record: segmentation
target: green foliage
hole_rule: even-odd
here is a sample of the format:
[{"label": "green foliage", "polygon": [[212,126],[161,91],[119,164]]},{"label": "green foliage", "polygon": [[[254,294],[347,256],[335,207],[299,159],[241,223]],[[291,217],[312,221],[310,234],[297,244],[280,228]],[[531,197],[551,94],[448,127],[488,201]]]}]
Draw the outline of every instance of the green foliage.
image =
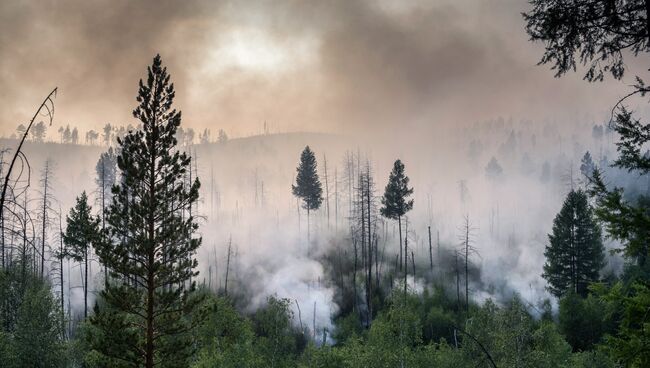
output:
[{"label": "green foliage", "polygon": [[[596,206],[595,214],[599,220],[603,222],[609,236],[624,243],[624,247],[621,251],[626,257],[634,259],[642,266],[646,263],[650,249],[647,240],[650,236],[650,199],[645,196],[638,196],[637,200],[625,201],[623,188],[608,189],[600,171],[595,170],[591,182],[590,194],[596,198]],[[614,128],[621,138],[617,145],[619,157],[614,163],[615,167],[637,172],[641,175],[647,175],[650,170],[650,156],[641,151],[650,140],[650,124],[644,125],[631,118],[631,113],[623,109],[617,116]]]},{"label": "green foliage", "polygon": [[75,207],[70,210],[70,214],[67,217],[67,224],[66,231],[63,235],[63,240],[66,246],[64,256],[71,258],[78,262],[86,262],[88,251],[92,244],[98,242],[100,233],[99,228],[99,218],[93,216],[91,212],[92,208],[88,205],[88,197],[84,191],[79,198],[77,197]]},{"label": "green foliage", "polygon": [[438,342],[443,339],[447,341],[452,341],[456,324],[455,317],[450,311],[446,311],[437,305],[428,310],[425,320],[423,322],[423,328],[424,338],[428,341]]},{"label": "green foliage", "polygon": [[402,216],[413,208],[414,201],[406,199],[413,194],[413,188],[408,188],[409,179],[405,174],[405,166],[399,159],[394,162],[393,168],[389,176],[388,184],[386,185],[384,194],[381,200],[382,206],[379,211],[384,217],[395,220]]},{"label": "green foliage", "polygon": [[253,325],[257,338],[255,344],[256,349],[263,359],[269,366],[276,367],[290,367],[300,352],[300,348],[304,346],[304,336],[302,332],[293,328],[292,324],[293,314],[290,308],[290,299],[279,299],[272,296],[267,299],[267,305],[257,311],[253,317]]},{"label": "green foliage", "polygon": [[[570,346],[565,342],[554,324],[546,322],[540,323],[535,322],[521,302],[515,298],[509,305],[503,308],[499,308],[490,300],[486,301],[484,305],[466,322],[466,331],[484,346],[494,360],[498,367],[555,367],[562,366],[570,356],[571,350]],[[474,362],[485,360],[485,353],[475,341],[463,336],[462,345],[466,355]],[[488,366],[486,362],[483,366]]]},{"label": "green foliage", "polygon": [[550,63],[556,72],[556,76],[560,76],[570,71],[575,71],[578,63],[589,67],[584,78],[590,81],[603,80],[605,73],[610,73],[616,79],[622,78],[624,73],[623,51],[629,51],[634,55],[646,51],[649,45],[648,32],[646,24],[646,3],[642,0],[612,0],[608,1],[590,0],[569,0],[565,1],[531,0],[532,10],[523,15],[527,23],[526,30],[533,41],[542,41],[546,48],[540,64]]},{"label": "green foliage", "polygon": [[301,199],[303,203],[303,208],[309,211],[318,209],[322,202],[322,187],[317,172],[317,164],[315,155],[307,145],[301,154],[300,163],[297,169],[296,184],[292,186],[293,195]]},{"label": "green foliage", "polygon": [[[58,303],[54,300],[48,284],[35,279],[32,284],[27,288],[19,309],[16,329],[13,335],[13,342],[9,342],[7,349],[13,353],[13,367],[63,367],[65,362],[65,347],[61,339],[62,335],[60,317],[60,312],[57,308]],[[4,336],[0,336],[0,340],[9,340]]]},{"label": "green foliage", "polygon": [[66,246],[63,252],[60,256],[70,258],[84,265],[84,316],[86,316],[88,308],[87,302],[88,298],[88,283],[89,251],[92,245],[97,245],[101,239],[100,226],[100,219],[92,215],[87,196],[84,191],[77,199],[75,207],[71,209],[70,213],[67,217],[67,223],[66,232],[62,234],[63,240]]},{"label": "green foliage", "polygon": [[572,346],[574,351],[584,351],[591,350],[594,345],[598,343],[606,332],[612,329],[611,321],[608,321],[608,305],[593,295],[584,298],[570,292],[559,301],[559,328],[569,344]]},{"label": "green foliage", "polygon": [[555,296],[560,297],[570,291],[585,296],[588,291],[589,284],[598,280],[600,271],[604,265],[604,249],[601,238],[600,228],[593,218],[591,209],[588,203],[586,194],[581,190],[572,190],[567,196],[561,210],[554,220],[552,233],[549,237],[550,244],[546,248],[545,253],[546,261],[544,268],[543,276],[549,284],[549,289]]},{"label": "green foliage", "polygon": [[619,365],[615,364],[608,355],[599,350],[593,351],[581,352],[573,354],[569,362],[569,367],[576,368],[610,368],[619,367]]},{"label": "green foliage", "polygon": [[255,337],[251,321],[241,316],[234,308],[228,299],[211,296],[208,296],[201,307],[200,313],[205,314],[204,322],[195,330],[199,347],[198,358],[192,366],[196,368],[211,367],[262,367],[264,361],[255,348]]},{"label": "green foliage", "polygon": [[341,317],[336,320],[336,327],[332,337],[333,337],[336,342],[344,344],[348,339],[356,337],[362,336],[365,330],[364,329],[361,321],[357,312],[353,311],[347,315]]},{"label": "green foliage", "polygon": [[96,248],[101,261],[111,272],[112,280],[101,294],[105,303],[98,305],[91,321],[96,330],[91,340],[93,354],[99,358],[101,364],[109,366],[123,362],[136,366],[184,367],[188,365],[194,349],[191,330],[198,320],[188,318],[200,300],[189,295],[195,284],[188,281],[198,273],[193,270],[198,265],[193,256],[202,239],[192,237],[198,226],[189,208],[198,200],[200,183],[198,179],[187,186],[185,175],[190,163],[190,156],[177,150],[176,132],[181,122],[181,113],[172,108],[175,92],[166,69],[162,65],[161,56],[156,56],[149,68],[146,82],[140,81],[137,100],[139,104],[132,114],[142,122],[141,129],[129,132],[123,139],[117,139],[120,146],[117,164],[121,172],[120,184],[113,188],[113,200],[106,213],[108,234],[107,241],[99,243]]},{"label": "green foliage", "polygon": [[631,285],[629,289],[624,287],[622,283],[618,283],[607,290],[600,290],[604,300],[614,305],[620,306],[622,313],[619,329],[617,333],[606,336],[603,349],[609,353],[612,358],[628,367],[650,367],[650,353],[647,348],[650,344],[650,321],[649,317],[650,305],[650,285],[645,282],[638,282]]}]

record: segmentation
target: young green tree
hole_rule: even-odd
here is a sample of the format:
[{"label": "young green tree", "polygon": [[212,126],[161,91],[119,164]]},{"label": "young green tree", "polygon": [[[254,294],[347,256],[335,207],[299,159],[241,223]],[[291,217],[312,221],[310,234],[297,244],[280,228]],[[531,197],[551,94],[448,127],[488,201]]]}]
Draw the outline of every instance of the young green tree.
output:
[{"label": "young green tree", "polygon": [[403,263],[402,259],[409,256],[405,254],[403,257],[402,246],[402,234],[401,219],[406,213],[412,209],[414,203],[413,199],[408,199],[413,192],[413,187],[409,188],[409,179],[405,174],[405,166],[399,159],[394,162],[393,168],[389,176],[388,184],[386,185],[384,194],[381,200],[382,206],[380,210],[381,215],[389,219],[398,221],[400,248],[399,263],[401,268]]},{"label": "young green tree", "polygon": [[87,196],[84,191],[77,199],[75,207],[71,209],[67,219],[67,224],[66,231],[63,235],[63,240],[66,246],[65,252],[65,256],[83,265],[84,269],[84,317],[87,317],[88,305],[87,307],[89,283],[88,277],[89,263],[89,252],[91,247],[98,244],[100,237],[99,218],[92,215]]},{"label": "young green tree", "polygon": [[62,334],[60,330],[62,324],[60,320],[60,313],[57,309],[57,304],[53,296],[48,283],[39,279],[34,279],[26,291],[19,309],[16,330],[14,336],[14,342],[16,357],[20,363],[16,367],[64,367],[65,359],[64,345],[61,339]]},{"label": "young green tree", "polygon": [[193,270],[198,265],[194,255],[202,240],[193,236],[198,227],[195,218],[188,215],[190,206],[198,201],[200,184],[197,178],[189,186],[183,181],[192,159],[185,153],[178,151],[176,134],[181,122],[181,113],[172,108],[175,92],[166,68],[162,64],[158,54],[149,68],[146,81],[139,81],[138,104],[132,114],[142,122],[140,130],[131,131],[122,139],[117,140],[120,147],[117,163],[122,176],[113,190],[113,200],[107,211],[107,240],[96,247],[100,260],[111,271],[111,280],[101,295],[103,302],[96,307],[91,322],[95,328],[92,347],[104,366],[155,367],[186,367],[195,347],[190,332],[196,319],[190,320],[189,316],[196,308],[198,300],[190,295],[196,285],[189,279],[199,274]]},{"label": "young green tree", "polygon": [[307,215],[308,223],[307,230],[309,243],[310,237],[310,226],[309,222],[310,216],[310,211],[319,209],[323,200],[321,183],[318,176],[316,158],[309,146],[306,146],[301,155],[299,166],[297,168],[296,184],[291,186],[293,195],[301,199],[303,204],[302,207],[307,210]]},{"label": "young green tree", "polygon": [[604,265],[604,248],[602,242],[600,228],[593,218],[592,211],[588,203],[586,194],[582,190],[572,191],[567,195],[561,210],[554,220],[552,232],[549,236],[550,243],[546,248],[545,253],[546,261],[544,268],[543,276],[549,284],[549,289],[555,296],[559,297],[572,292],[583,296],[587,296],[589,284],[599,280],[599,273]]}]

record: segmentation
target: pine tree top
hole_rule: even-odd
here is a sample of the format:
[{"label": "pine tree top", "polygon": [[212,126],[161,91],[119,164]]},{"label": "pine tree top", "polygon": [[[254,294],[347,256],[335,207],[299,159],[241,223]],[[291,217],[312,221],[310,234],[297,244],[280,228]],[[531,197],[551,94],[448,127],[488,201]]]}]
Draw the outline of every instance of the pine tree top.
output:
[{"label": "pine tree top", "polygon": [[61,256],[72,258],[76,261],[82,261],[85,257],[87,250],[91,245],[99,240],[100,232],[99,225],[100,221],[99,218],[92,215],[92,208],[88,203],[88,198],[85,191],[76,199],[76,205],[70,210],[70,214],[67,217],[67,225],[65,233],[62,234],[63,240],[66,245],[65,253]]},{"label": "pine tree top", "polygon": [[385,193],[381,200],[382,204],[380,212],[384,217],[392,219],[397,219],[405,214],[412,209],[414,203],[413,199],[408,200],[407,198],[414,192],[413,187],[409,188],[409,179],[405,174],[405,167],[401,160],[397,159],[389,176],[389,181],[385,188]]},{"label": "pine tree top", "polygon": [[299,166],[297,168],[296,184],[291,186],[293,195],[303,200],[303,208],[307,210],[314,210],[319,208],[323,200],[321,183],[318,176],[316,158],[309,146],[306,146],[301,155]]}]

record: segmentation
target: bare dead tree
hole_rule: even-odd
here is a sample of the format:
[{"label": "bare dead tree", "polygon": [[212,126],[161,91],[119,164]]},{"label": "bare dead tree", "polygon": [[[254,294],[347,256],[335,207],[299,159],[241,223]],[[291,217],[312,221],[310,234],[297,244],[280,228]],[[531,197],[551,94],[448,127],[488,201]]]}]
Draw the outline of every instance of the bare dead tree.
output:
[{"label": "bare dead tree", "polygon": [[41,250],[41,262],[40,273],[41,277],[45,277],[45,270],[46,238],[46,231],[49,224],[49,218],[48,214],[51,209],[51,190],[52,162],[48,159],[45,163],[41,176],[42,203],[41,210]]},{"label": "bare dead tree", "polygon": [[329,230],[330,224],[330,213],[329,186],[329,178],[327,164],[327,160],[325,155],[323,155],[324,165],[324,179],[325,183],[326,201],[325,206],[326,204],[327,225]]},{"label": "bare dead tree", "polygon": [[338,227],[339,207],[339,202],[338,181],[338,172],[336,167],[335,166],[334,175],[334,182],[335,190],[334,188],[335,206],[335,231],[338,235]]},{"label": "bare dead tree", "polygon": [[469,219],[469,215],[465,215],[463,219],[463,223],[461,227],[460,244],[461,249],[460,249],[463,254],[464,261],[465,283],[465,302],[466,310],[469,311],[469,260],[470,256],[474,254],[478,254],[477,250],[472,244],[472,236],[475,229],[471,224]]},{"label": "bare dead tree", "polygon": [[[26,158],[22,152],[23,145],[37,117],[42,116],[49,120],[50,126],[54,117],[54,99],[56,96],[57,90],[56,86],[46,97],[37,109],[26,128],[26,129],[13,156],[5,175],[1,194],[0,195],[0,218],[4,219],[5,211],[5,204],[7,200],[7,191],[10,185],[10,182],[15,164],[20,157],[26,160]],[[3,269],[4,267],[4,248],[3,250]],[[4,225],[4,220],[0,224]]]},{"label": "bare dead tree", "polygon": [[227,255],[226,269],[225,278],[224,293],[227,297],[228,293],[228,280],[229,276],[230,264],[232,250],[232,237],[229,238],[229,239]]},{"label": "bare dead tree", "polygon": [[58,229],[59,249],[55,252],[56,266],[55,268],[58,273],[58,278],[60,299],[61,327],[62,339],[66,339],[65,318],[65,305],[64,282],[64,272],[63,261],[65,257],[65,251],[63,239],[62,216],[62,210],[59,205],[58,216]]},{"label": "bare dead tree", "polygon": [[431,230],[431,226],[428,226],[428,239],[429,249],[430,267],[430,271],[432,277],[433,275],[433,256],[432,247]]}]

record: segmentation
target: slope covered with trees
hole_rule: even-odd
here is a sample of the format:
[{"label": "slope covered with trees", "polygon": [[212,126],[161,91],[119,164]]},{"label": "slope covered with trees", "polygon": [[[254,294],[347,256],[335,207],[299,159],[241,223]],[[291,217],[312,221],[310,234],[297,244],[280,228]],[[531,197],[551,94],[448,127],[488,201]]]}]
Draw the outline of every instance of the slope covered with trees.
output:
[{"label": "slope covered with trees", "polygon": [[[31,164],[23,147],[42,145],[48,124],[34,120],[44,113],[51,120],[56,89],[44,101],[29,124],[19,126],[18,148],[0,155],[3,183],[0,222],[2,268],[0,272],[0,365],[4,367],[350,367],[646,367],[650,362],[647,313],[650,308],[649,228],[648,192],[633,186],[632,175],[646,180],[650,165],[647,149],[650,127],[615,105],[612,124],[589,126],[583,132],[601,149],[603,136],[618,137],[617,154],[611,165],[605,154],[589,154],[574,141],[573,155],[582,159],[578,167],[561,150],[553,160],[536,154],[538,145],[561,142],[565,138],[547,124],[539,135],[498,120],[486,123],[469,140],[462,136],[469,166],[479,175],[452,181],[454,190],[434,197],[431,181],[422,179],[423,161],[403,160],[349,150],[338,164],[320,149],[274,136],[239,149],[242,157],[231,166],[245,165],[259,155],[278,161],[277,146],[288,145],[286,165],[275,162],[248,170],[226,192],[213,153],[230,154],[237,142],[220,129],[216,144],[206,128],[196,138],[193,129],[181,126],[181,113],[174,108],[175,88],[160,56],[156,56],[139,86],[134,116],[138,125],[121,131],[110,125],[86,134],[87,143],[111,146],[106,152],[92,151],[90,192],[80,191],[72,208],[56,207],[55,166],[46,161],[38,192],[30,187]],[[623,77],[622,50],[630,49],[633,55],[647,52],[649,29],[645,2],[539,1],[524,16],[530,36],[546,45],[542,63],[551,63],[560,76],[584,63],[588,80]],[[518,247],[523,231],[502,223],[510,197],[485,195],[513,188],[508,180],[514,177],[548,190],[543,202],[565,201],[531,238],[550,229],[533,250]],[[526,283],[521,273],[507,271],[525,268],[549,293],[524,293],[541,285],[511,286]],[[59,129],[61,142],[79,143],[79,131],[67,127]],[[607,174],[630,171],[619,186],[610,185]],[[531,202],[512,217],[534,216]],[[640,78],[632,94],[645,95],[648,89]],[[458,203],[463,221],[452,212],[448,203]],[[289,178],[299,150],[301,159],[288,187]],[[535,266],[534,252],[542,253],[545,261]],[[493,276],[506,273],[511,284]],[[219,238],[226,231],[228,241],[218,245]],[[322,166],[314,152],[323,153]],[[434,175],[447,179],[442,169]]]}]

